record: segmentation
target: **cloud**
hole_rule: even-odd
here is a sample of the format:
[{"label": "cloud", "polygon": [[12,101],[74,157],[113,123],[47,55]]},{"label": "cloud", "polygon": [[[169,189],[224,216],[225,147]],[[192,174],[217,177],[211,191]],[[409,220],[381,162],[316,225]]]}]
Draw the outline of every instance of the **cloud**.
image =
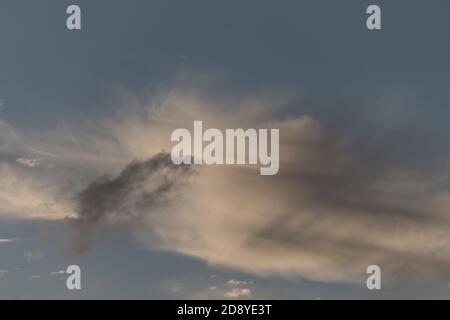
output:
[{"label": "cloud", "polygon": [[15,161],[18,163],[25,166],[33,168],[41,165],[41,162],[42,160],[38,158],[19,158]]},{"label": "cloud", "polygon": [[226,292],[224,296],[225,296],[225,298],[235,299],[242,298],[250,298],[251,296],[251,290],[247,288],[234,288],[229,291]]},{"label": "cloud", "polygon": [[231,279],[228,281],[228,285],[231,286],[236,286],[252,284],[254,282],[250,281],[240,280]]},{"label": "cloud", "polygon": [[[219,276],[215,278],[206,277],[188,276],[184,273],[163,281],[162,286],[167,293],[179,299],[198,299],[202,300],[207,299],[222,299],[226,298],[233,299],[246,298],[267,299],[271,297],[271,296],[267,294],[267,289],[263,287],[254,285],[253,281],[235,280],[233,278],[231,284],[225,279]],[[247,285],[243,285],[245,281]],[[238,281],[238,283],[233,282]]]},{"label": "cloud", "polygon": [[[156,214],[141,226],[139,238],[151,245],[205,259],[210,263],[229,267],[261,275],[300,276],[323,281],[361,281],[369,264],[380,264],[386,277],[398,278],[405,264],[414,270],[413,274],[430,275],[443,272],[450,262],[448,258],[450,237],[446,236],[449,222],[446,212],[450,200],[448,190],[449,177],[445,167],[422,172],[407,163],[390,163],[388,155],[383,156],[384,149],[371,150],[335,136],[325,130],[317,120],[307,115],[286,114],[274,100],[246,101],[239,106],[218,108],[212,101],[172,92],[151,115],[166,126],[190,128],[194,119],[202,119],[205,126],[219,128],[280,128],[280,173],[272,177],[259,177],[252,167],[203,166],[184,194],[189,201],[165,214]],[[141,128],[142,117],[133,128]],[[137,129],[138,136],[144,133]],[[155,234],[164,236],[155,239]]]},{"label": "cloud", "polygon": [[[26,169],[16,163],[0,162],[0,214],[26,218],[41,217],[67,220],[75,231],[75,252],[80,253],[87,247],[99,228],[125,223],[138,239],[151,249],[167,250],[203,259],[209,263],[264,276],[302,277],[324,281],[361,281],[369,264],[381,265],[385,278],[395,281],[408,277],[443,275],[450,264],[450,245],[448,208],[450,204],[448,165],[435,165],[419,169],[406,160],[399,162],[391,161],[389,143],[383,136],[378,136],[376,145],[363,145],[324,128],[319,118],[298,111],[286,110],[285,106],[302,102],[262,96],[242,101],[228,101],[193,91],[179,89],[161,93],[144,105],[129,100],[124,103],[137,108],[128,108],[126,113],[118,112],[110,118],[78,124],[74,121],[68,126],[51,131],[32,133],[18,132],[5,122],[0,122],[0,151],[21,159],[30,154],[56,165],[52,168]],[[172,166],[167,154],[159,152],[171,149],[170,134],[175,128],[191,128],[194,120],[202,120],[205,127],[224,128],[280,128],[280,172],[277,176],[261,177],[254,166],[200,166],[194,176],[188,170]],[[352,123],[339,123],[348,127]]]},{"label": "cloud", "polygon": [[250,288],[246,288],[245,286],[252,285],[253,281],[230,279],[227,283],[228,286],[233,288],[225,292],[224,297],[227,298],[235,299],[242,298],[250,298],[252,294],[252,293]]},{"label": "cloud", "polygon": [[191,166],[177,166],[172,163],[169,153],[160,153],[145,161],[134,161],[128,165],[115,177],[105,176],[99,177],[78,194],[76,198],[76,217],[70,220],[71,224],[76,231],[78,244],[74,251],[78,254],[85,250],[89,241],[89,235],[97,225],[105,223],[109,224],[118,223],[139,223],[146,216],[151,216],[152,212],[170,205],[176,189],[184,184],[191,171]]},{"label": "cloud", "polygon": [[18,166],[5,162],[0,162],[0,217],[29,218],[36,218],[57,219],[71,214],[71,210],[66,202],[59,200],[57,195],[59,187],[54,180],[44,173],[30,173]]}]

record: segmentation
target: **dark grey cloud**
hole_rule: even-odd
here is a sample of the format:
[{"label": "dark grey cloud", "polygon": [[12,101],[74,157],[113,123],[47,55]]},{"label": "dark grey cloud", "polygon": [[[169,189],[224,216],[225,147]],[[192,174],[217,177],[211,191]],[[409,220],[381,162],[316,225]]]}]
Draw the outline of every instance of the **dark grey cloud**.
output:
[{"label": "dark grey cloud", "polygon": [[76,196],[76,217],[68,220],[75,233],[75,254],[81,253],[88,248],[91,233],[95,228],[103,224],[138,223],[146,215],[152,214],[152,210],[169,205],[175,196],[176,189],[184,184],[192,172],[191,166],[185,165],[178,166],[173,164],[169,153],[160,153],[145,161],[134,161],[128,165],[116,176],[105,175],[96,179],[91,183]]}]

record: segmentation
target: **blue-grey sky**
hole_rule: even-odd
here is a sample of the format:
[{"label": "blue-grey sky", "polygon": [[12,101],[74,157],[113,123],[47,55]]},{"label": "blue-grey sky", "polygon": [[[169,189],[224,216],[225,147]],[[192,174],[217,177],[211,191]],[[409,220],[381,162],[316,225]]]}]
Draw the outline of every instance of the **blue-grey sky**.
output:
[{"label": "blue-grey sky", "polygon": [[[449,298],[449,278],[444,274],[450,265],[448,209],[450,202],[448,167],[450,151],[448,139],[450,52],[448,17],[450,2],[442,0],[359,1],[355,0],[210,1],[204,0],[97,1],[1,0],[0,13],[0,241],[0,259],[0,299],[55,298],[287,298],[291,299],[342,298]],[[281,138],[280,175],[265,180],[244,170],[229,168],[198,175],[173,197],[180,199],[169,209],[150,208],[142,224],[109,218],[92,228],[88,248],[78,255],[70,251],[75,237],[71,219],[80,219],[79,194],[102,174],[118,175],[132,159],[146,159],[170,147],[170,129],[189,124],[200,119],[213,126],[279,125]],[[380,293],[366,290],[364,267],[373,261],[386,271],[386,280]],[[57,273],[73,263],[80,265],[83,275],[83,290],[75,292],[65,289],[65,275]],[[382,9],[382,30],[369,32],[366,27],[366,7],[377,3]],[[66,27],[66,7],[72,3],[81,7],[82,30],[69,32]]]}]

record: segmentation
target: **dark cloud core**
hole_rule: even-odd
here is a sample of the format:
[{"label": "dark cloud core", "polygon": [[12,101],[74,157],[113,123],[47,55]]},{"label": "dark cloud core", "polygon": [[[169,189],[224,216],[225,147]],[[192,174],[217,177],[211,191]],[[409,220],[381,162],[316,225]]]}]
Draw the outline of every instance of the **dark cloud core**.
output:
[{"label": "dark cloud core", "polygon": [[191,172],[191,166],[185,165],[178,166],[173,164],[168,153],[160,153],[145,161],[134,161],[128,165],[116,176],[101,176],[91,183],[76,196],[76,218],[70,219],[70,223],[76,232],[78,242],[74,252],[79,253],[86,249],[89,241],[89,235],[93,228],[102,224],[136,222],[156,208],[169,205],[176,188],[182,185]]}]

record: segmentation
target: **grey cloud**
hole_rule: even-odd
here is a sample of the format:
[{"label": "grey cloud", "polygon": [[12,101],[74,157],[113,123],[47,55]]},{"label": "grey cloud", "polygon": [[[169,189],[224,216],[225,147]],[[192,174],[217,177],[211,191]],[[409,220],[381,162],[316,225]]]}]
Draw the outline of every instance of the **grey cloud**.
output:
[{"label": "grey cloud", "polygon": [[134,161],[128,165],[116,176],[101,176],[91,183],[76,196],[76,217],[68,219],[76,234],[75,255],[83,252],[89,245],[90,235],[94,228],[103,224],[126,223],[137,223],[146,215],[151,214],[152,210],[170,205],[173,198],[175,189],[185,183],[192,171],[190,166],[176,166],[171,162],[170,154],[160,153],[145,161]]}]

